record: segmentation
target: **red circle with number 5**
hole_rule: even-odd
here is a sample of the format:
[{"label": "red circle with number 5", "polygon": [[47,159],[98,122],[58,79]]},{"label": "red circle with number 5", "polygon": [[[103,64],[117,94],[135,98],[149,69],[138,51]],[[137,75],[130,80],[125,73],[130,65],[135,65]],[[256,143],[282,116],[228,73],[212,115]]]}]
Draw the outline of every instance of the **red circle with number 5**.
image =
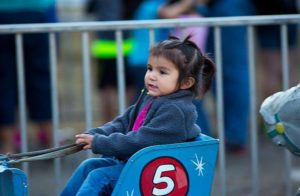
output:
[{"label": "red circle with number 5", "polygon": [[165,195],[172,196],[183,196],[187,194],[188,190],[188,175],[184,167],[178,160],[171,157],[160,157],[153,160],[146,165],[143,169],[140,179],[140,184],[141,192],[143,196],[161,196]]}]

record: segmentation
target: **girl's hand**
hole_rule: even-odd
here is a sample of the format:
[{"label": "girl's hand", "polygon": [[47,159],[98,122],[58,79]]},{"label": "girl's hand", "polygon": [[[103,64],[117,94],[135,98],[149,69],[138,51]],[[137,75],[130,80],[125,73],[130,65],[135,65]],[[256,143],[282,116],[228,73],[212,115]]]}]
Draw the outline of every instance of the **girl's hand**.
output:
[{"label": "girl's hand", "polygon": [[94,136],[93,135],[85,134],[77,134],[79,135],[75,135],[76,140],[75,143],[78,144],[85,144],[85,147],[84,145],[83,150],[86,150],[91,149],[91,146],[93,139]]}]

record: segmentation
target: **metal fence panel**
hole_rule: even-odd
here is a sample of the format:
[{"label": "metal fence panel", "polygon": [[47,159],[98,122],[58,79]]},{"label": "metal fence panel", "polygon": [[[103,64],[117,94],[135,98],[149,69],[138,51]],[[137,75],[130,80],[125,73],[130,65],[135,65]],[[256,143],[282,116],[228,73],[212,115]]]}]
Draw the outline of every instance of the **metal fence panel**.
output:
[{"label": "metal fence panel", "polygon": [[[215,60],[217,67],[217,96],[216,100],[218,137],[220,140],[219,159],[219,163],[218,167],[220,180],[219,195],[227,195],[226,158],[224,137],[224,117],[223,89],[222,66],[221,35],[221,27],[228,26],[246,26],[248,29],[247,41],[248,45],[250,89],[250,104],[251,166],[251,189],[252,195],[260,195],[260,185],[259,176],[260,172],[258,163],[257,114],[256,86],[255,51],[255,44],[254,27],[260,25],[272,25],[276,24],[281,26],[281,46],[283,77],[283,85],[286,90],[289,86],[289,66],[287,38],[287,24],[297,24],[300,20],[300,15],[277,15],[272,16],[254,16],[190,19],[191,20],[181,19],[153,20],[143,21],[122,21],[100,22],[77,22],[71,23],[37,24],[0,25],[0,34],[15,34],[16,40],[16,46],[18,74],[18,82],[20,121],[22,144],[22,153],[28,150],[27,136],[26,102],[24,66],[24,52],[22,49],[22,40],[23,34],[32,33],[45,32],[49,33],[51,74],[51,85],[53,121],[53,138],[55,147],[60,145],[59,140],[60,117],[57,69],[58,58],[57,56],[56,33],[64,33],[81,32],[82,56],[83,86],[85,125],[85,129],[90,129],[93,125],[93,111],[92,98],[93,92],[91,80],[92,76],[89,47],[90,32],[110,30],[115,31],[115,38],[117,42],[117,61],[118,97],[119,113],[124,113],[126,105],[124,69],[124,60],[122,48],[123,41],[122,32],[126,30],[141,29],[145,28],[149,30],[150,45],[154,44],[155,36],[154,30],[160,28],[184,27],[193,26],[209,26],[213,27],[215,38]],[[290,153],[285,152],[286,181],[286,195],[292,195],[291,179],[290,175],[292,166]],[[61,161],[57,160],[54,162],[56,181],[59,182],[56,187],[61,186],[61,182],[58,180],[61,173]],[[28,165],[24,163],[23,168],[27,174],[29,172]]]}]

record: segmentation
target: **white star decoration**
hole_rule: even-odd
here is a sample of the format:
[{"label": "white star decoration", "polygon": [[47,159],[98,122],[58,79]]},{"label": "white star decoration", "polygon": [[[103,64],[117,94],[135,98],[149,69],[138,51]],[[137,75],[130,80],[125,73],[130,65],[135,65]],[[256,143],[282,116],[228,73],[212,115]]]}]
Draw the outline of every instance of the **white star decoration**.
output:
[{"label": "white star decoration", "polygon": [[204,167],[205,163],[203,161],[203,157],[201,156],[200,162],[197,155],[198,154],[195,154],[196,160],[196,161],[191,160],[192,163],[197,167],[194,169],[198,171],[198,176],[202,175],[201,176],[205,175],[203,173],[204,169],[205,171]]},{"label": "white star decoration", "polygon": [[133,196],[134,194],[134,188],[129,194],[129,191],[126,191],[126,196]]}]

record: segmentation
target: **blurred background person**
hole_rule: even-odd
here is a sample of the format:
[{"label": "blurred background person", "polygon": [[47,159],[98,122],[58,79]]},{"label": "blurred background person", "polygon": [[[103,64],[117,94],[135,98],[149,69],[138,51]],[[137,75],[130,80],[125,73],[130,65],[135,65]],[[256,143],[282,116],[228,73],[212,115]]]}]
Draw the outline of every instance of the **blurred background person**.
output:
[{"label": "blurred background person", "polygon": [[[35,34],[23,34],[24,67],[25,77],[26,98],[28,109],[28,114],[31,120],[36,123],[38,132],[37,137],[39,144],[45,147],[51,146],[51,115],[51,102],[50,85],[48,36],[44,33],[39,33]],[[19,147],[20,138],[19,129],[16,122],[18,107],[18,95],[17,78],[16,59],[15,36],[1,34],[0,37],[0,122],[0,153],[12,152],[16,151]],[[28,0],[24,1],[16,0],[0,0],[0,24],[43,23],[56,22],[55,0]]]},{"label": "blurred background person", "polygon": [[[226,151],[237,154],[241,154],[245,152],[248,139],[249,119],[249,88],[248,65],[248,61],[247,34],[245,26],[235,26],[231,27],[222,27],[221,31],[222,70],[223,80],[224,124]],[[253,15],[253,5],[251,0],[213,0],[208,3],[208,17],[221,17],[238,16]],[[207,44],[207,52],[211,54],[215,54],[214,45],[214,33],[213,29],[209,32]]]},{"label": "blurred background person", "polygon": [[[179,18],[187,19],[192,18],[202,18],[203,14],[198,12],[197,8],[200,6],[204,6],[207,2],[207,0],[168,0],[165,4],[160,7],[158,11],[159,16],[164,19]],[[196,27],[191,27],[181,28],[179,27],[170,31],[170,34],[174,35],[178,37],[185,37],[190,34],[192,35],[191,39],[203,52],[205,49],[208,32],[208,27],[202,26],[198,26]]]},{"label": "blurred background person", "polygon": [[[101,97],[103,118],[104,122],[110,121],[116,116],[117,112],[117,45],[115,39],[115,31],[102,31],[97,33],[97,40],[93,42],[92,47],[92,55],[96,58],[97,66],[97,85],[100,92]],[[138,2],[136,1],[107,0],[93,0],[89,1],[88,0],[87,9],[88,12],[94,12],[97,21],[115,21],[127,19],[127,20],[131,18],[131,14],[134,9],[134,5]],[[129,52],[130,52],[132,43],[128,31],[123,33],[123,52],[125,57],[124,62],[125,70],[126,90],[128,103],[132,101],[133,93],[133,81],[128,67],[127,58]],[[130,9],[132,12],[129,12]]]},{"label": "blurred background person", "polygon": [[[281,44],[280,25],[268,25],[266,26],[256,26],[256,33],[258,40],[260,50],[259,55],[262,64],[260,68],[262,71],[262,99],[263,99],[280,90],[283,88],[282,83],[282,67]],[[267,15],[290,14],[296,14],[298,13],[296,0],[266,0],[262,1],[258,0],[253,0],[255,7],[255,13],[258,15]],[[288,28],[288,41],[289,55],[290,85],[294,85],[297,84],[297,80],[296,71],[297,56],[298,30],[297,24],[291,24],[287,26]]]},{"label": "blurred background person", "polygon": [[[186,19],[193,18],[203,18],[206,14],[206,7],[209,0],[167,0],[163,5],[159,7],[158,12],[159,17],[163,19],[180,18]],[[201,50],[201,51],[205,52],[205,50],[209,28],[205,26],[198,26],[194,27],[190,27],[182,28],[178,27],[174,29],[171,29],[170,34],[178,37],[183,38],[190,34],[192,35],[191,39]],[[205,109],[203,108],[202,101],[195,99],[193,102],[197,109],[198,113],[197,123],[201,128],[203,133],[211,135],[211,129],[210,125]]]}]

